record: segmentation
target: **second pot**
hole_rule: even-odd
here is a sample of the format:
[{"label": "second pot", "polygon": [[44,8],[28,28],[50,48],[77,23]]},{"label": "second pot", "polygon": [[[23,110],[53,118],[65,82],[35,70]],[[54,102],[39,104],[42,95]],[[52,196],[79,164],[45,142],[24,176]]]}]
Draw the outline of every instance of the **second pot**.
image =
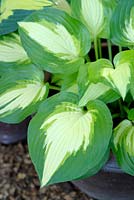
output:
[{"label": "second pot", "polygon": [[133,200],[134,198],[134,177],[127,174],[122,171],[118,166],[114,158],[112,156],[111,158],[101,171],[97,174],[89,178],[83,180],[77,181],[73,181],[73,184],[78,187],[78,188],[89,196],[94,198],[98,200]]}]

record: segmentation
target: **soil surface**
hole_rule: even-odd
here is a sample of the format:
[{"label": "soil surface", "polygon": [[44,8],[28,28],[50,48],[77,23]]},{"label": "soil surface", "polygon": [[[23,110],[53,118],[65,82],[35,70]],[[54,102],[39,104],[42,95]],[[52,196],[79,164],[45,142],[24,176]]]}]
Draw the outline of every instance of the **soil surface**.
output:
[{"label": "soil surface", "polygon": [[66,183],[58,184],[46,187],[40,189],[38,178],[33,166],[29,157],[28,151],[27,144],[23,143],[17,143],[19,144],[9,145],[1,145],[0,143],[0,200],[92,200],[94,199],[88,197],[77,189],[70,183]]}]

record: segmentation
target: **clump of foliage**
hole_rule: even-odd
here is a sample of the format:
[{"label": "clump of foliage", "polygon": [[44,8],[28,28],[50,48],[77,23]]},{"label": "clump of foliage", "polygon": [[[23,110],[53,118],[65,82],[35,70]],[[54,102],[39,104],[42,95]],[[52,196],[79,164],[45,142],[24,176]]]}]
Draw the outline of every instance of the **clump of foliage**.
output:
[{"label": "clump of foliage", "polygon": [[[134,0],[118,0],[73,0],[69,1],[61,0],[25,0],[21,1],[13,0],[1,0],[0,33],[1,34],[0,43],[0,121],[8,123],[19,123],[31,114],[35,114],[29,125],[28,134],[28,143],[30,155],[38,174],[42,186],[53,183],[85,178],[91,176],[99,171],[108,159],[111,148],[121,168],[130,175],[134,175],[134,65]],[[48,84],[45,78],[48,72],[52,74]],[[57,90],[56,94],[50,96],[49,90]],[[103,45],[106,44],[105,51],[103,53]],[[116,45],[116,52],[112,49]]]}]

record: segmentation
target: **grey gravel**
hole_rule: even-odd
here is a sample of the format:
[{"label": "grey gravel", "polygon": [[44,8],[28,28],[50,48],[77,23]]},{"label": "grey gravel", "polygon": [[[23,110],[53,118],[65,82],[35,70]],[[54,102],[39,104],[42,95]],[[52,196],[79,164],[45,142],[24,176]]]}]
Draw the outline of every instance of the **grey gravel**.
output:
[{"label": "grey gravel", "polygon": [[70,182],[59,184],[52,185],[44,188],[40,189],[38,178],[33,166],[29,157],[28,151],[27,144],[23,143],[17,143],[19,144],[9,145],[8,146],[0,144],[0,200],[92,200],[94,199],[88,197],[73,186]]}]

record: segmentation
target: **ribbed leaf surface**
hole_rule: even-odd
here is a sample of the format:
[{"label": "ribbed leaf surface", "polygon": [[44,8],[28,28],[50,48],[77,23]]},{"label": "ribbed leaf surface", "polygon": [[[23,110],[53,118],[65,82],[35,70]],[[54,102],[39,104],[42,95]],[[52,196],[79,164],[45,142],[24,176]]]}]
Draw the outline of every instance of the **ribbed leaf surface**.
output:
[{"label": "ribbed leaf surface", "polygon": [[43,7],[47,6],[51,6],[52,4],[53,3],[49,0],[1,0],[0,9],[0,14],[1,12],[0,19],[0,35],[2,35],[13,32],[14,31],[17,29],[17,22],[23,20],[23,19],[34,11],[36,10],[43,9]]},{"label": "ribbed leaf surface", "polygon": [[37,109],[39,103],[47,96],[48,90],[47,84],[44,84],[44,76],[43,72],[33,65],[31,64],[23,64],[19,65],[6,67],[6,71],[4,67],[0,65],[0,86],[1,84],[0,91],[0,121],[6,122],[9,123],[17,123],[23,120],[28,116],[35,112]]},{"label": "ribbed leaf surface", "polygon": [[118,163],[123,170],[127,173],[134,176],[134,127],[132,122],[128,120],[124,120],[115,128],[113,138],[113,149],[118,162]]},{"label": "ribbed leaf surface", "polygon": [[69,16],[66,12],[57,9],[51,8],[46,8],[42,11],[38,11],[33,14],[23,22],[18,23],[20,27],[19,29],[22,43],[29,56],[33,62],[44,69],[48,70],[49,72],[56,73],[73,73],[77,71],[79,67],[84,61],[83,56],[86,55],[90,48],[90,40],[89,36],[88,31],[84,25],[78,21]]},{"label": "ribbed leaf surface", "polygon": [[[87,111],[79,107],[75,102],[77,102],[76,97],[70,96],[70,93],[67,93],[63,96],[53,97],[47,100],[42,107],[30,124],[29,133],[29,146],[30,154],[40,178],[41,183],[42,187],[43,185],[77,179],[82,176],[88,173],[88,177],[92,174],[94,168],[94,171],[99,170],[98,166],[102,167],[101,166],[104,161],[104,155],[108,149],[109,142],[111,135],[112,127],[112,123],[111,116],[107,107],[103,103],[99,101],[91,102],[87,105]],[[34,152],[35,147],[38,151]],[[35,134],[38,132],[40,134]]]},{"label": "ribbed leaf surface", "polygon": [[111,19],[111,38],[113,43],[117,45],[119,45],[125,47],[133,48],[134,46],[134,2],[133,0],[125,1],[127,0],[121,0],[115,10]]}]

